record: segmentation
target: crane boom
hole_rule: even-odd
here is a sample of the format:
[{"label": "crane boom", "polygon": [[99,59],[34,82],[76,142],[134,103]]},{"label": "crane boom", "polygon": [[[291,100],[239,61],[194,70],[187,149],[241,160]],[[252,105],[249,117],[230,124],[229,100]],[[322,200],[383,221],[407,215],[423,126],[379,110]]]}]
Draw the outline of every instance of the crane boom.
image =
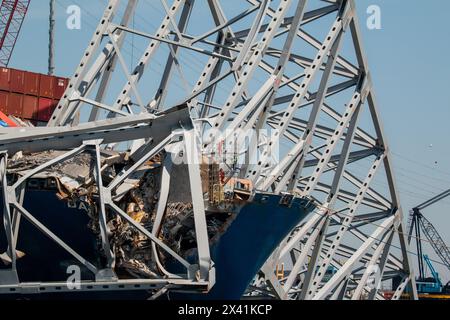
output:
[{"label": "crane boom", "polygon": [[429,220],[428,221],[423,215],[420,220],[423,232],[433,248],[436,253],[447,267],[450,271],[450,250],[447,246],[435,228]]},{"label": "crane boom", "polygon": [[423,257],[433,277],[436,281],[437,285],[440,286],[442,285],[439,275],[433,266],[429,257],[427,256],[429,255],[424,255]]},{"label": "crane boom", "polygon": [[420,210],[424,209],[429,206],[449,196],[450,196],[450,189],[448,189],[436,196],[424,202],[416,207],[416,208]]},{"label": "crane boom", "polygon": [[408,242],[410,242],[413,236],[413,232],[415,233],[415,237],[418,259],[419,275],[419,279],[425,279],[424,264],[424,255],[422,251],[422,235],[423,233],[433,249],[442,261],[445,266],[450,270],[450,250],[431,222],[425,218],[421,211],[422,210],[449,196],[450,194],[450,189],[449,189],[422,203],[411,210],[408,225]]},{"label": "crane boom", "polygon": [[8,65],[12,54],[29,6],[30,0],[2,0],[0,8],[0,65],[7,67]]}]

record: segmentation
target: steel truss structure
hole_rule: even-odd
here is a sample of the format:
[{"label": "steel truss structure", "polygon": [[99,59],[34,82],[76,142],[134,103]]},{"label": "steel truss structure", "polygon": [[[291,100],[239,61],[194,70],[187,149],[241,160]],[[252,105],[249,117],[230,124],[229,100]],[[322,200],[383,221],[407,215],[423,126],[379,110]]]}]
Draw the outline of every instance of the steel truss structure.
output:
[{"label": "steel truss structure", "polygon": [[[170,159],[179,156],[189,158],[189,182],[192,190],[201,190],[199,167],[195,159],[217,153],[219,145],[225,147],[224,163],[234,168],[231,174],[250,180],[256,191],[307,197],[316,203],[318,209],[283,241],[266,262],[247,291],[246,296],[285,299],[383,299],[381,284],[393,279],[393,299],[399,299],[407,289],[412,299],[417,297],[414,274],[411,265],[401,209],[393,175],[389,150],[382,127],[367,61],[361,43],[361,36],[353,0],[248,0],[244,1],[192,0],[159,1],[163,22],[154,30],[130,26],[132,17],[145,11],[145,2],[110,0],[64,95],[46,128],[2,129],[0,148],[3,152],[0,169],[3,178],[4,224],[9,246],[6,255],[11,261],[11,269],[2,272],[0,290],[20,290],[28,287],[18,281],[15,266],[18,217],[22,216],[53,239],[96,274],[98,288],[115,289],[132,288],[137,284],[166,291],[175,288],[206,290],[214,284],[214,265],[210,257],[205,218],[205,204],[201,193],[192,192],[199,264],[191,264],[175,253],[154,235],[163,222],[170,176]],[[100,201],[99,223],[108,263],[99,271],[38,221],[21,204],[24,180],[55,164],[82,152],[91,152],[96,157],[96,180]],[[153,242],[152,250],[163,250],[176,258],[186,269],[186,275],[167,274],[162,280],[118,280],[114,273],[114,257],[107,240],[106,207],[130,222]],[[127,177],[149,159],[163,151],[165,155],[163,180],[158,208],[158,222],[152,233],[138,226],[113,201],[126,186]],[[36,152],[46,150],[68,150],[65,154],[34,169],[10,186],[7,180],[7,160],[17,152]],[[109,185],[104,184],[99,173],[102,169],[99,160],[103,149],[118,148],[126,141],[135,164],[127,168]],[[131,37],[146,43],[142,56],[130,70],[125,55]],[[192,63],[186,57],[194,58],[203,68],[196,73],[187,70]],[[153,69],[161,57],[165,58],[160,79]],[[63,284],[39,284],[37,289],[57,290]],[[276,273],[281,264],[286,270],[281,276]],[[183,89],[174,88],[181,81]]]}]

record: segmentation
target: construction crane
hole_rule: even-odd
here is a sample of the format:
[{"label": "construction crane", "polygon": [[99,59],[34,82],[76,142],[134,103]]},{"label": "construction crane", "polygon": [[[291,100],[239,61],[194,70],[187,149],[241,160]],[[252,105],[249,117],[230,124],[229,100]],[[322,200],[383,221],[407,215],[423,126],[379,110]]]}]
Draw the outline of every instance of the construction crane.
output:
[{"label": "construction crane", "polygon": [[419,293],[441,293],[442,291],[442,283],[438,273],[437,272],[434,268],[428,255],[423,255],[423,258],[427,265],[432,277],[419,279],[421,280],[416,282],[418,283],[417,284]]},{"label": "construction crane", "polygon": [[30,2],[30,0],[2,0],[0,8],[0,65],[4,66],[8,66],[13,51],[25,17],[27,13]]},{"label": "construction crane", "polygon": [[409,243],[414,234],[416,241],[419,272],[419,276],[418,280],[421,281],[425,278],[424,261],[425,255],[423,254],[422,243],[422,233],[426,237],[435,252],[442,261],[445,266],[450,270],[450,250],[431,222],[422,215],[422,210],[449,196],[450,196],[450,189],[449,189],[415,207],[410,211],[410,215],[408,223],[409,227],[408,239]]}]

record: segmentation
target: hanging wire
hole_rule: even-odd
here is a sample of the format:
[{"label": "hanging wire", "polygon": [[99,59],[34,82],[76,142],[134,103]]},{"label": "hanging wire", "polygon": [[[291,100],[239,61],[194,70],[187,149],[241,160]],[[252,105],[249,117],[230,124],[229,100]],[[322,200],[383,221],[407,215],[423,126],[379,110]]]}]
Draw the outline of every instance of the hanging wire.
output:
[{"label": "hanging wire", "polygon": [[[315,207],[323,209],[328,211],[328,213],[322,214],[318,212],[314,211],[313,214],[317,215],[323,218],[329,218],[329,213],[339,215],[346,217],[354,217],[339,211],[331,210],[319,204]],[[408,237],[409,235],[403,232],[399,232],[398,230],[392,229],[392,227],[384,227],[380,225],[373,222],[368,221],[370,219],[360,219],[357,221],[367,221],[367,223],[372,225],[386,230],[386,231],[393,230],[396,234],[406,236]],[[364,235],[368,238],[370,238],[382,243],[390,245],[396,249],[403,250],[402,248],[389,243],[380,239],[373,237],[369,235]],[[431,243],[429,240],[411,235],[411,238],[418,239],[424,242]],[[430,262],[431,261],[444,266],[447,267],[447,265],[439,261],[430,258]],[[407,250],[405,251],[418,257],[418,254],[412,251]],[[312,230],[318,230],[318,227],[311,227]]]}]

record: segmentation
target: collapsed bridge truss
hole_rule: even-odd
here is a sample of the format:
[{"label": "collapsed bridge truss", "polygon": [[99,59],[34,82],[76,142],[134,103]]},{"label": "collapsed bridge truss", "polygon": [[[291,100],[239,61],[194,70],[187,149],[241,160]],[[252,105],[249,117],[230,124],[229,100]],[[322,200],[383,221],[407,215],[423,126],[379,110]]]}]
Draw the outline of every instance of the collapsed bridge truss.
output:
[{"label": "collapsed bridge truss", "polygon": [[[263,266],[244,296],[286,299],[385,299],[381,291],[386,283],[392,282],[393,299],[399,299],[407,289],[413,299],[417,297],[400,206],[393,175],[389,150],[382,128],[367,61],[362,46],[354,0],[248,0],[244,1],[190,0],[160,1],[153,11],[147,1],[128,1],[110,0],[66,91],[47,127],[12,129],[2,129],[0,145],[4,228],[8,244],[2,259],[9,260],[9,268],[0,270],[0,292],[22,291],[31,286],[20,282],[16,270],[16,246],[21,216],[26,219],[66,250],[95,275],[95,281],[82,284],[82,289],[113,290],[140,288],[152,289],[155,296],[172,289],[205,291],[214,285],[214,264],[210,254],[204,199],[202,193],[202,182],[198,158],[213,156],[228,168],[227,175],[254,185],[253,191],[297,196],[313,200],[317,209],[282,241]],[[98,222],[105,261],[101,269],[93,265],[39,221],[21,205],[26,180],[83,152],[90,152],[95,160],[94,179],[98,194]],[[163,276],[156,279],[118,279],[114,272],[116,257],[108,239],[109,229],[107,209],[124,219],[152,242],[149,249],[156,258],[161,250],[184,266],[185,273],[172,274],[156,259]],[[156,236],[164,223],[170,182],[171,163],[177,158],[187,158],[198,262],[189,262]],[[117,206],[116,201],[132,184],[131,178],[147,161],[164,152],[161,188],[152,231],[145,229]],[[12,183],[7,180],[8,162],[18,153],[34,153],[64,149],[62,154],[27,171]],[[104,183],[101,173],[105,168],[103,152],[125,148],[132,160],[110,181]],[[137,27],[130,21],[141,14],[146,17],[154,13],[163,22],[153,28],[150,23]],[[144,47],[141,57],[130,66],[125,56],[131,44]],[[35,290],[64,290],[64,284],[40,283]]]}]

